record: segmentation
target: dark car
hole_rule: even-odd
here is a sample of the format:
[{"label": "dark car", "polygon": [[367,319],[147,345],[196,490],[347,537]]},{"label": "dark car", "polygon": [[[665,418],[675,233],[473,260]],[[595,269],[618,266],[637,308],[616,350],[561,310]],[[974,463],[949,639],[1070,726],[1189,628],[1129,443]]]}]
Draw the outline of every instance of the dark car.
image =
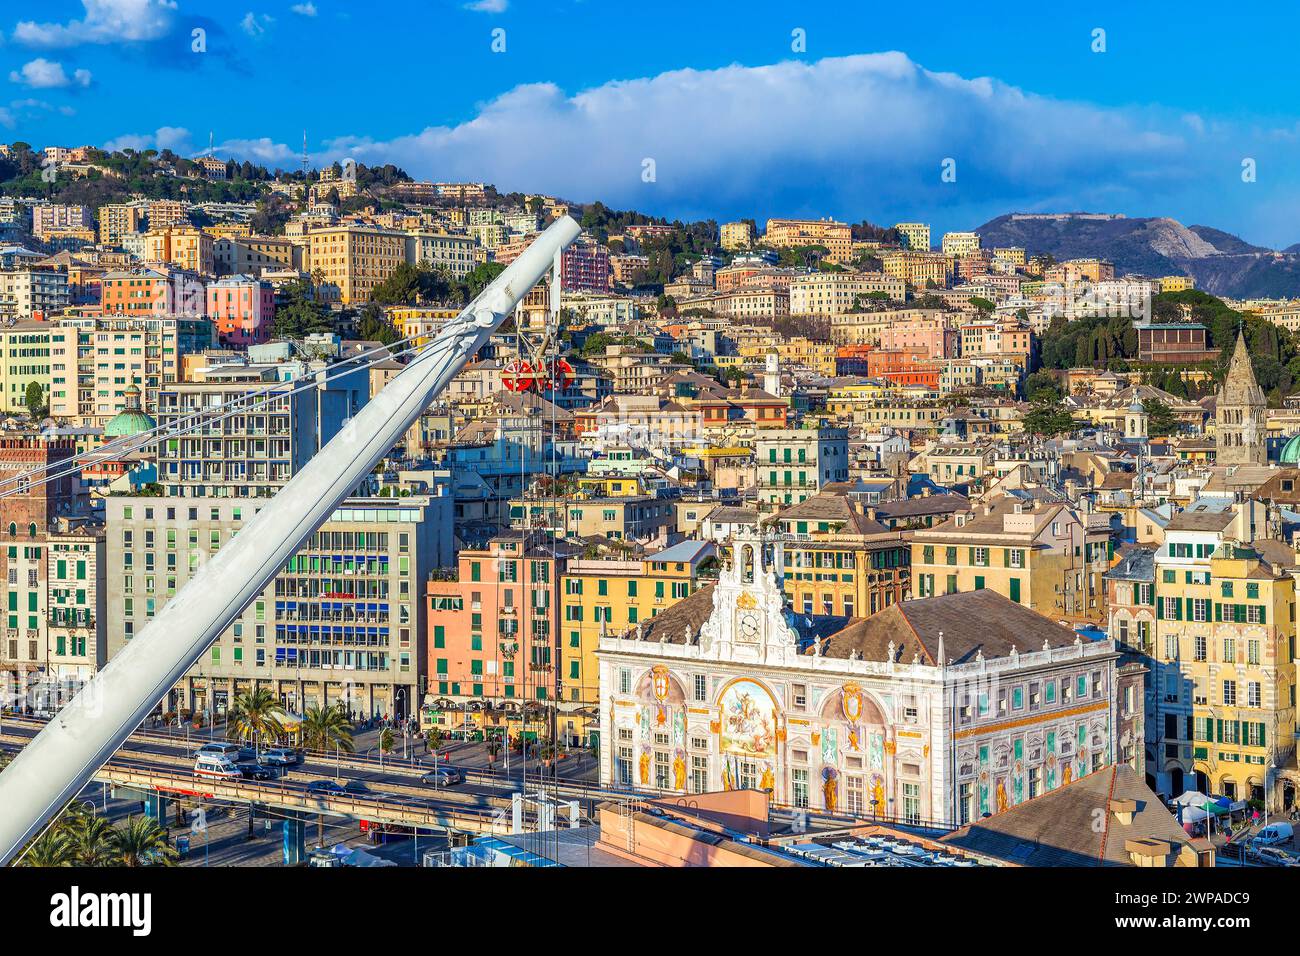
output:
[{"label": "dark car", "polygon": [[420,781],[425,784],[440,786],[446,786],[464,783],[466,778],[464,771],[455,767],[443,766],[423,774]]},{"label": "dark car", "polygon": [[239,772],[244,779],[259,780],[269,780],[275,778],[275,772],[270,768],[257,763],[253,764],[242,764],[238,766]]},{"label": "dark car", "polygon": [[307,785],[307,791],[312,794],[327,796],[337,796],[346,794],[347,790],[343,786],[332,780],[316,780]]},{"label": "dark car", "polygon": [[358,780],[349,780],[344,787],[344,792],[350,795],[370,795],[372,792],[365,782]]}]

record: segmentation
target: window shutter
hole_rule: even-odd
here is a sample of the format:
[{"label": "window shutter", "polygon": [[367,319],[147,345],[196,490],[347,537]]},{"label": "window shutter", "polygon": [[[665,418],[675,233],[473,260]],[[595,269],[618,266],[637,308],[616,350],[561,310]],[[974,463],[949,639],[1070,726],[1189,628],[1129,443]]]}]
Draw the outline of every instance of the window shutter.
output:
[{"label": "window shutter", "polygon": [[1266,722],[1259,722],[1259,745],[1262,747],[1267,745],[1266,734]]},{"label": "window shutter", "polygon": [[1267,624],[1267,605],[1261,605],[1259,609],[1260,621],[1261,624]]}]

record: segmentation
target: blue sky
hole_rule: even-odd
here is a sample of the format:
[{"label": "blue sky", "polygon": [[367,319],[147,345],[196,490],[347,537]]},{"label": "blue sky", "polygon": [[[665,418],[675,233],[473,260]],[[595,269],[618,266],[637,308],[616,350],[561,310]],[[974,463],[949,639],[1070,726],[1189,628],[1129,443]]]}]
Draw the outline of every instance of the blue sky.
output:
[{"label": "blue sky", "polygon": [[[420,177],[487,179],[506,189],[535,189],[673,216],[819,214],[881,222],[921,218],[941,229],[970,228],[1003,211],[1076,209],[1167,216],[1235,231],[1250,241],[1282,248],[1300,240],[1300,182],[1291,41],[1300,25],[1300,7],[1266,11],[1206,3],[1067,6],[908,5],[662,2],[652,4],[598,0],[384,0],[9,0],[0,7],[0,138],[66,144],[165,145],[190,154],[206,147],[210,130],[221,152],[281,166],[296,163],[305,127],[314,160],[394,161]],[[193,29],[205,30],[206,52],[190,52]],[[505,53],[492,52],[492,30],[504,29]],[[1242,182],[1244,159],[1255,160],[1256,182]],[[1092,52],[1098,28],[1105,30],[1105,52]],[[794,30],[804,30],[806,48],[791,49]],[[940,177],[950,159],[956,181]]]}]

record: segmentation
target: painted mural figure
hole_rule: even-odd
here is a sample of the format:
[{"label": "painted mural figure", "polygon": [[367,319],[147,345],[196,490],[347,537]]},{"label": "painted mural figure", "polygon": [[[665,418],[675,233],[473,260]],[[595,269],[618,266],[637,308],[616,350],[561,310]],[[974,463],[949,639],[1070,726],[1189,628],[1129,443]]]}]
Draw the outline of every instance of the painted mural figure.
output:
[{"label": "painted mural figure", "polygon": [[686,766],[682,750],[677,750],[673,762],[674,787],[678,790],[686,790]]},{"label": "painted mural figure", "polygon": [[775,705],[768,693],[754,681],[740,680],[728,687],[720,701],[722,724],[722,746],[725,751],[755,756],[767,756],[775,750]]},{"label": "painted mural figure", "polygon": [[868,765],[871,770],[879,770],[883,769],[884,759],[884,744],[883,735],[874,733],[869,736]]},{"label": "painted mural figure", "polygon": [[997,810],[999,813],[1005,811],[1008,807],[1008,798],[1004,780],[999,779],[997,783],[996,792],[996,796]]},{"label": "painted mural figure", "polygon": [[770,791],[774,789],[774,777],[772,768],[769,764],[764,766],[763,772],[760,782],[760,789],[766,790]]},{"label": "painted mural figure", "polygon": [[650,780],[650,766],[651,758],[648,750],[643,750],[640,757],[639,764],[639,775],[641,784],[648,785]]}]

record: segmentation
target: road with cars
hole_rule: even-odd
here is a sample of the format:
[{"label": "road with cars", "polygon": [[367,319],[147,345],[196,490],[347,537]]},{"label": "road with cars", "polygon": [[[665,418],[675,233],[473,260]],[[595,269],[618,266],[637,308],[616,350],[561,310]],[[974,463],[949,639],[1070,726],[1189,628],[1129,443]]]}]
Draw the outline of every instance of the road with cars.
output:
[{"label": "road with cars", "polygon": [[[251,749],[242,753],[239,767],[255,779],[238,780],[246,794],[263,797],[267,803],[302,805],[301,795],[321,796],[325,813],[346,809],[347,801],[331,799],[337,797],[355,798],[357,816],[381,801],[392,809],[397,807],[454,810],[463,818],[483,817],[482,830],[493,829],[488,823],[493,820],[501,827],[508,825],[513,792],[536,793],[541,783],[537,775],[538,763],[530,760],[526,782],[520,772],[523,766],[517,755],[511,772],[463,767],[456,758],[473,761],[473,745],[451,745],[451,764],[439,759],[438,782],[433,779],[434,760],[432,755],[411,756],[307,753],[302,761],[292,766],[272,766],[263,753],[260,764],[253,764]],[[176,779],[193,779],[193,793],[210,792],[219,781],[194,775],[195,753],[213,738],[141,729],[114,754],[107,768],[118,782],[132,780],[132,774],[165,773]],[[557,800],[578,800],[582,818],[589,819],[595,803],[625,795],[602,789],[587,781],[562,776],[546,778],[547,795]],[[0,720],[0,746],[14,753],[38,733],[45,719],[6,714]],[[166,782],[183,793],[182,785]]]}]

